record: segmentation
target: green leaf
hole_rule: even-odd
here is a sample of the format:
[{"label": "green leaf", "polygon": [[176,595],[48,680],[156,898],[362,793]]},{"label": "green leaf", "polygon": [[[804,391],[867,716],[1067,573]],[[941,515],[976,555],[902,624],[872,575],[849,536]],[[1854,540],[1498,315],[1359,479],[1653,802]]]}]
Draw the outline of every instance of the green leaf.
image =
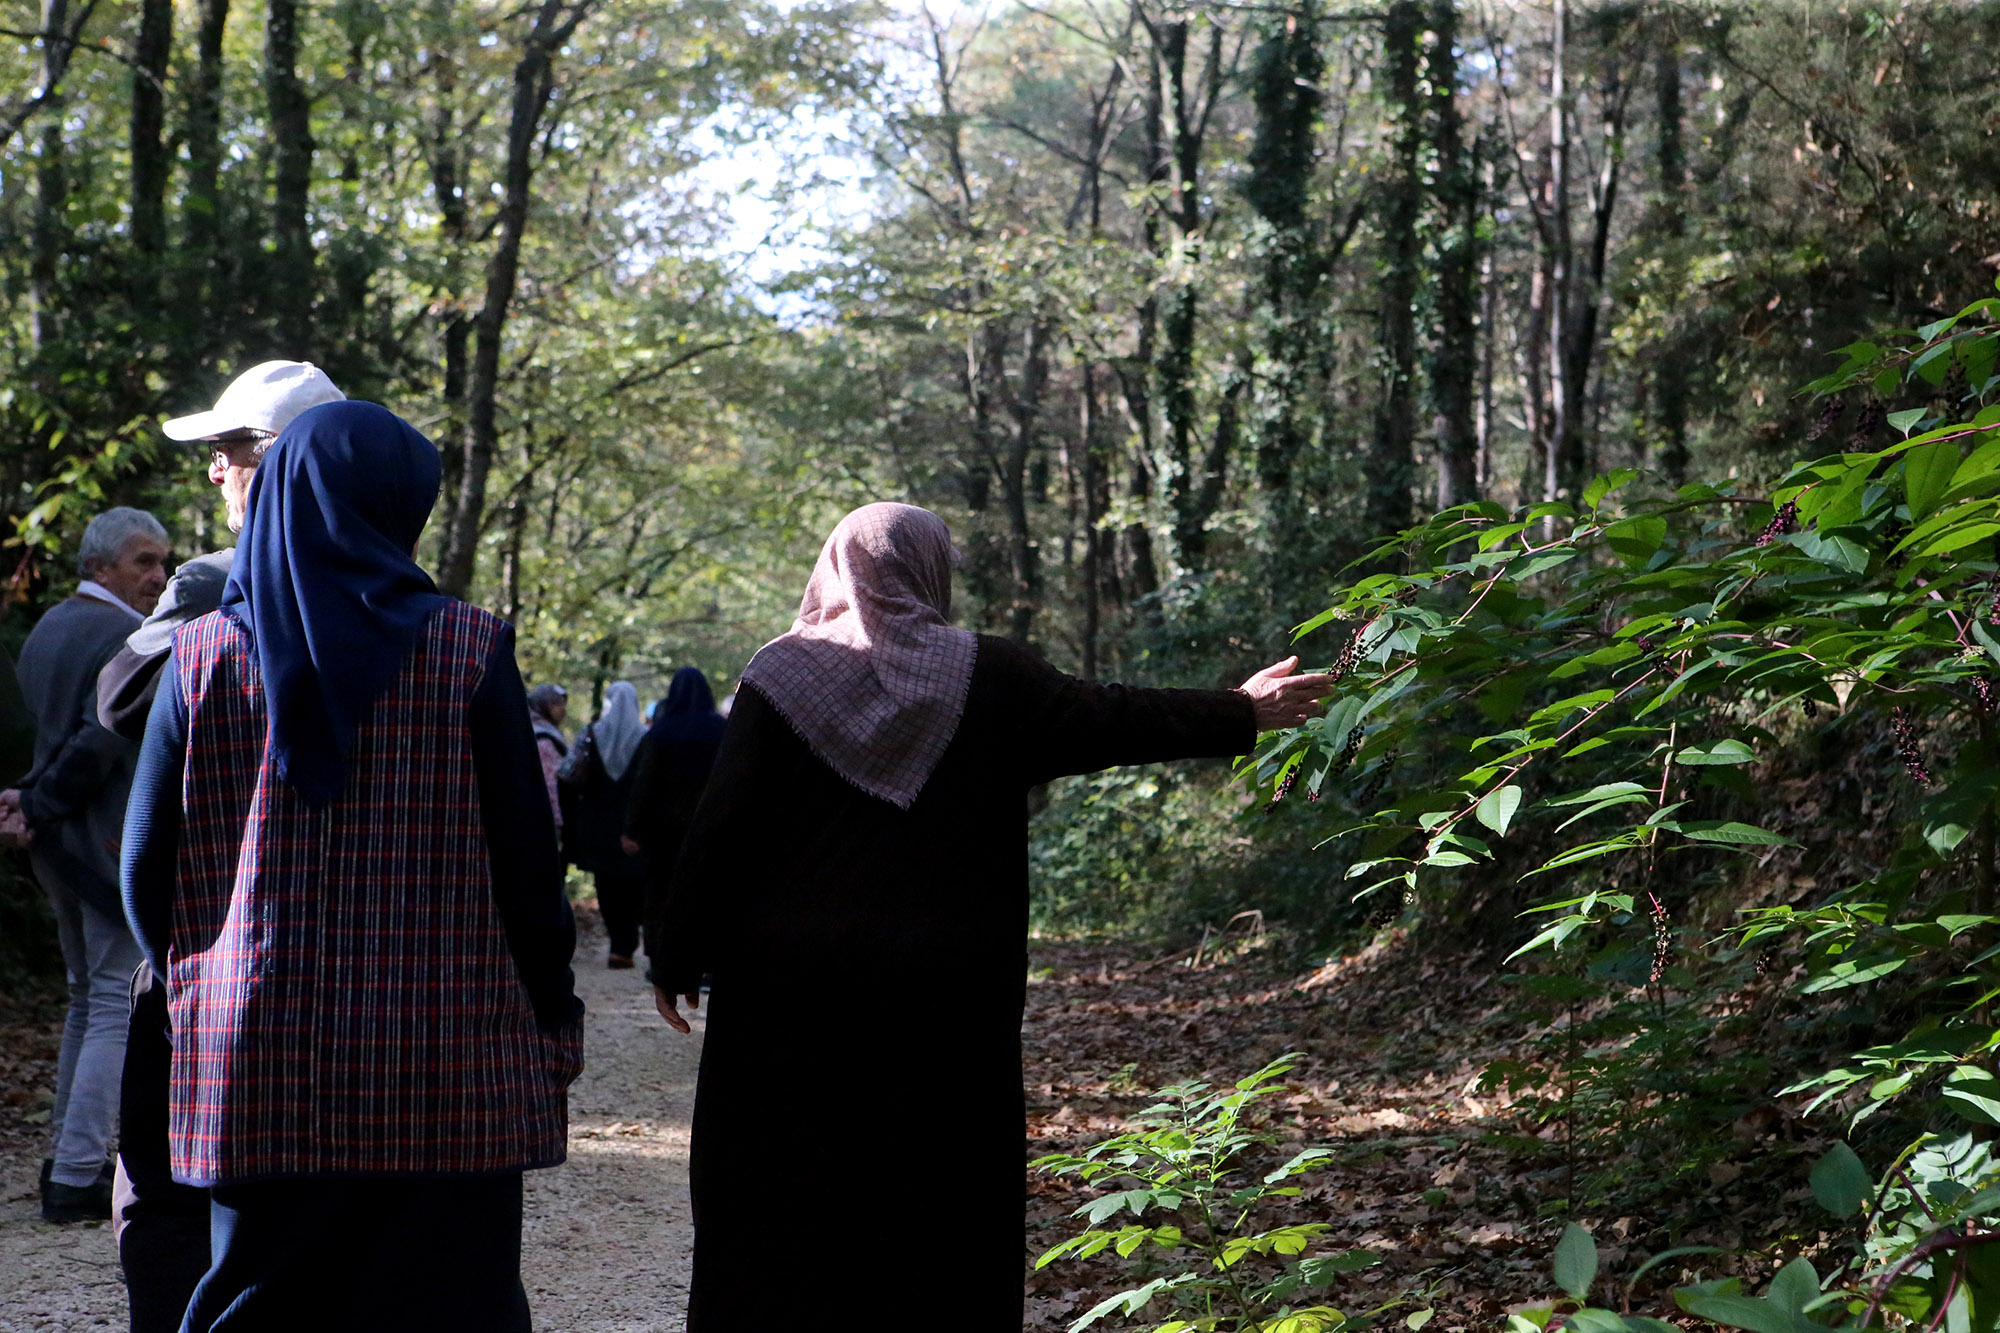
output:
[{"label": "green leaf", "polygon": [[2000,1080],[1979,1067],[1962,1065],[1953,1070],[1939,1094],[1947,1109],[1963,1119],[1979,1125],[2000,1125]]},{"label": "green leaf", "polygon": [[1680,832],[1693,840],[1739,845],[1782,846],[1798,846],[1794,841],[1777,834],[1736,821],[1694,821],[1680,825]]},{"label": "green leaf", "polygon": [[1682,750],[1674,756],[1674,763],[1691,766],[1722,766],[1755,763],[1756,756],[1749,746],[1740,740],[1725,739],[1706,746],[1693,746]]},{"label": "green leaf", "polygon": [[1802,1317],[1808,1304],[1820,1295],[1820,1281],[1815,1269],[1809,1261],[1801,1257],[1787,1263],[1773,1279],[1767,1291],[1767,1298],[1791,1313]]},{"label": "green leaf", "polygon": [[1871,1195],[1875,1185],[1857,1154],[1845,1142],[1838,1142],[1812,1166],[1809,1182],[1815,1198],[1829,1212],[1838,1217],[1852,1217],[1859,1213]]},{"label": "green leaf", "polygon": [[1644,515],[1623,520],[1605,529],[1605,539],[1612,549],[1628,566],[1641,567],[1648,563],[1664,542],[1667,530],[1665,518],[1655,515]]},{"label": "green leaf", "polygon": [[1886,419],[1889,425],[1907,437],[1911,431],[1925,416],[1927,408],[1914,408],[1887,414]]},{"label": "green leaf", "polygon": [[1566,1225],[1556,1247],[1553,1260],[1553,1270],[1556,1286],[1580,1302],[1584,1301],[1595,1280],[1598,1269],[1598,1250],[1591,1232],[1574,1222]]},{"label": "green leaf", "polygon": [[1917,552],[1918,556],[1944,554],[1961,549],[2000,533],[2000,522],[1977,522],[1968,525],[1951,529],[1930,542]]},{"label": "green leaf", "polygon": [[1479,802],[1474,813],[1479,822],[1499,836],[1505,837],[1523,798],[1523,789],[1517,785],[1509,784],[1488,792]]},{"label": "green leaf", "polygon": [[1959,462],[1957,442],[1940,440],[1911,451],[1905,461],[1905,492],[1912,519],[1919,522],[1933,511],[1948,488]]},{"label": "green leaf", "polygon": [[1813,530],[1794,534],[1789,540],[1805,555],[1830,567],[1857,574],[1866,573],[1869,561],[1867,549],[1851,538]]},{"label": "green leaf", "polygon": [[1725,1327],[1745,1329],[1755,1333],[1819,1333],[1821,1326],[1769,1300],[1733,1294],[1718,1293],[1683,1296],[1678,1290],[1675,1297],[1688,1313]]},{"label": "green leaf", "polygon": [[1585,508],[1595,510],[1608,495],[1640,476],[1639,469],[1626,467],[1617,469],[1592,481],[1584,491],[1582,501]]}]

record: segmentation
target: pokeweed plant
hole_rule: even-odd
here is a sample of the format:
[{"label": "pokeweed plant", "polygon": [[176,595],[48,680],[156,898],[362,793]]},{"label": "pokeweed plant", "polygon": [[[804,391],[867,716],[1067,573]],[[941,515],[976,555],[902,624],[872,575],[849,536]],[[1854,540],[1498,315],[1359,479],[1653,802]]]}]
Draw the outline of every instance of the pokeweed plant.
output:
[{"label": "pokeweed plant", "polygon": [[[1796,847],[1749,771],[1803,737],[1892,758],[1902,772],[1884,806],[1896,821],[1893,850],[1807,905],[1755,905],[1707,953],[1719,963],[1783,946],[1804,956],[1800,990],[1813,996],[1891,986],[1909,1029],[1788,1090],[1861,1119],[1899,1101],[1902,1120],[2000,1125],[1995,888],[2000,749],[1996,749],[1996,538],[2000,538],[2000,302],[1988,297],[1930,325],[1842,348],[1840,367],[1807,388],[1822,404],[1810,439],[1826,438],[1859,401],[1845,449],[1795,464],[1764,497],[1731,480],[1646,495],[1634,468],[1599,477],[1579,497],[1508,510],[1489,501],[1455,506],[1388,540],[1361,564],[1403,568],[1359,578],[1295,637],[1341,635],[1327,651],[1340,685],[1321,718],[1267,739],[1240,770],[1278,805],[1299,794],[1339,822],[1328,830],[1361,894],[1399,893],[1414,910],[1448,910],[1472,889],[1511,882],[1545,896],[1525,909],[1535,928],[1513,956],[1584,952],[1586,965],[1666,927],[1703,877],[1720,882],[1725,855]],[[1986,1254],[2000,1198],[1986,1196],[1984,1158],[1937,1159],[1961,1200],[1915,1266],[1953,1266],[1958,1252]],[[1627,992],[1698,988],[1662,949]],[[1883,1303],[1868,1318],[1905,1318]],[[1889,1208],[1872,1225],[1902,1225]]]},{"label": "pokeweed plant", "polygon": [[[1293,1296],[1380,1262],[1365,1249],[1314,1255],[1306,1253],[1330,1226],[1311,1222],[1257,1229],[1273,1201],[1299,1197],[1296,1179],[1327,1164],[1329,1149],[1308,1147],[1262,1175],[1245,1174],[1243,1155],[1276,1142],[1276,1136],[1258,1126],[1258,1103],[1277,1091],[1298,1057],[1285,1054],[1232,1086],[1220,1088],[1196,1080],[1159,1091],[1157,1102],[1132,1117],[1131,1128],[1078,1154],[1051,1154],[1032,1163],[1036,1169],[1096,1185],[1117,1185],[1075,1210],[1090,1226],[1040,1255],[1036,1267],[1110,1253],[1149,1268],[1169,1269],[1099,1303],[1071,1324],[1072,1333],[1113,1314],[1136,1315],[1158,1299],[1174,1307],[1179,1315],[1155,1326],[1153,1333],[1330,1333],[1363,1328],[1399,1301],[1353,1316],[1326,1305],[1292,1305]],[[1137,1220],[1110,1226],[1123,1213]]]}]

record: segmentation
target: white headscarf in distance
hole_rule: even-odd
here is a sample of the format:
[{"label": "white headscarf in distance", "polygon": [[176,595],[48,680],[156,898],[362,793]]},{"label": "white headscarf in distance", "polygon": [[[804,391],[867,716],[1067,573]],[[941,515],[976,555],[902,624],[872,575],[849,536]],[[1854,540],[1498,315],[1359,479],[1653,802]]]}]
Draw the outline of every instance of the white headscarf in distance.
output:
[{"label": "white headscarf in distance", "polygon": [[953,553],[949,531],[939,516],[919,507],[878,502],[853,511],[836,526],[819,556],[792,630],[762,648],[741,677],[776,707],[820,759],[854,787],[908,810],[946,751],[962,715],[977,650],[976,636],[948,624]]},{"label": "white headscarf in distance", "polygon": [[614,782],[623,778],[645,733],[635,687],[627,680],[611,683],[606,693],[603,709],[592,730],[598,753],[607,773]]}]

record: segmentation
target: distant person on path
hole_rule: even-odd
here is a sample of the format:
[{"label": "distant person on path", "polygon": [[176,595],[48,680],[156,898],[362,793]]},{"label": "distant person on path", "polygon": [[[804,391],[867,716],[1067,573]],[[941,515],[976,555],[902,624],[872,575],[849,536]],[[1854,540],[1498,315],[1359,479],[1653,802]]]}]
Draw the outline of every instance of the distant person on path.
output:
[{"label": "distant person on path", "polygon": [[187,1312],[187,1332],[314,1329],[526,1331],[530,1317],[519,1275],[522,1172],[565,1159],[566,1087],[581,1067],[581,1011],[569,966],[575,941],[509,625],[438,592],[411,554],[438,493],[441,460],[430,442],[381,406],[345,402],[315,407],[291,422],[258,468],[222,609],[178,629],[140,756],[125,849],[125,910],[153,968],[167,976],[175,1039],[169,1135],[174,1178],[212,1191],[212,1262]]},{"label": "distant person on path", "polygon": [[[1259,731],[1302,723],[1333,686],[1326,676],[1292,676],[1293,658],[1258,673],[1239,690],[1153,690],[1089,683],[1063,675],[1017,643],[955,629],[948,622],[953,549],[944,522],[924,509],[877,503],[848,514],[825,543],[792,631],[762,648],[747,668],[714,772],[672,880],[655,996],[663,1018],[686,1033],[674,996],[696,1003],[700,975],[713,973],[713,997],[694,1114],[691,1170],[695,1231],[690,1333],[764,1332],[782,1323],[788,1293],[817,1292],[881,1329],[918,1327],[946,1312],[954,1329],[1017,1333],[1023,1319],[1023,1113],[1019,1037],[1024,994],[1027,901],[1026,794],[1036,783],[1115,765],[1247,753]],[[897,1264],[876,1283],[885,1244],[911,1230],[910,1200],[895,1188],[842,1190],[839,1224],[775,1251],[790,1202],[772,1191],[772,1164],[806,1141],[840,1158],[863,1162],[911,1097],[949,1113],[949,1160],[935,1229],[950,1241],[948,1261]]]},{"label": "distant person on path", "polygon": [[530,689],[526,696],[544,781],[554,820],[559,832],[564,824],[558,780],[562,762],[569,752],[569,743],[562,728],[567,708],[567,691],[561,684],[545,683]]},{"label": "distant person on path", "polygon": [[[121,1091],[118,1168],[114,1183],[113,1227],[126,1280],[131,1333],[177,1333],[194,1288],[210,1264],[208,1192],[173,1181],[168,1148],[168,1109],[172,1040],[164,982],[144,967],[134,981]],[[208,479],[221,493],[227,529],[234,535],[244,527],[250,481],[278,434],[306,409],[345,398],[326,375],[310,363],[275,359],[255,365],[234,378],[211,409],[166,421],[161,430],[170,440],[205,448],[209,455]],[[219,608],[235,552],[232,548],[192,558],[179,566],[153,612],[98,675],[97,700],[101,724],[137,742],[141,740],[176,628]]]},{"label": "distant person on path", "polygon": [[641,745],[625,827],[624,850],[642,857],[646,868],[644,935],[649,961],[663,957],[663,920],[672,872],[720,747],[727,720],[716,709],[712,688],[700,669],[682,666],[673,676],[668,693],[655,709],[651,726]]},{"label": "distant person on path", "polygon": [[124,921],[117,894],[120,840],[137,747],[100,726],[96,716],[96,675],[157,602],[167,580],[168,534],[150,513],[120,506],[95,517],[85,529],[79,559],[82,578],[76,594],[46,612],[23,646],[17,673],[22,695],[37,724],[33,766],[15,788],[0,794],[0,809],[19,816],[34,872],[55,916],[70,991],[52,1117],[54,1148],[40,1185],[43,1220],[59,1223],[106,1219],[111,1213],[111,1145],[117,1129],[120,1079],[126,1039],[130,982],[140,954]]},{"label": "distant person on path", "polygon": [[644,866],[640,858],[625,851],[622,842],[636,768],[634,761],[645,732],[635,687],[628,681],[615,681],[608,687],[600,716],[583,730],[563,766],[561,780],[570,790],[568,846],[573,863],[592,875],[609,942],[607,966],[613,969],[631,968],[638,948],[644,889]]}]

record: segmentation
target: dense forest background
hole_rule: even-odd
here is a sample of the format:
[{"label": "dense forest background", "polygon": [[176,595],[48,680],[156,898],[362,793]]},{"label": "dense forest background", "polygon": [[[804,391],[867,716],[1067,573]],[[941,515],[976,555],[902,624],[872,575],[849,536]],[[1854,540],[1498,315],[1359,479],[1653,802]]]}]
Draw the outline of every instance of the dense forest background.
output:
[{"label": "dense forest background", "polygon": [[[687,660],[726,676],[783,621],[816,535],[852,500],[898,494],[946,511],[968,546],[966,623],[1028,640],[1082,673],[1224,679],[1269,656],[1375,536],[1456,501],[1572,496],[1593,473],[1635,463],[1660,478],[1773,476],[1810,423],[1792,389],[1865,329],[1927,320],[1985,290],[2000,259],[1993,110],[1983,61],[2000,17],[1992,5],[1175,5],[1103,3],[885,10],[865,5],[541,3],[519,8],[443,3],[46,0],[7,6],[0,168],[3,485],[12,597],[30,610],[59,586],[80,523],[110,500],[161,507],[186,551],[222,544],[193,454],[163,447],[156,421],[201,405],[241,366],[273,355],[316,359],[352,394],[389,402],[440,441],[449,473],[430,554],[444,584],[518,619],[533,670],[571,680],[659,674]],[[749,182],[783,219],[808,216],[829,159],[861,172],[846,220],[745,263],[708,169],[750,143],[778,170]]]},{"label": "dense forest background", "polygon": [[[1035,816],[1036,923],[1051,933],[1140,927],[1235,951],[1266,925],[1310,962],[1354,942],[1473,958],[1460,1009],[1533,931],[1569,952],[1508,963],[1519,1033],[1481,1047],[1487,1147],[1541,1174],[1512,1206],[1532,1220],[1652,1212],[1661,1248],[1734,1222],[1702,1182],[1741,1176],[1731,1146],[1792,1136],[1764,1177],[1771,1255],[1800,1252],[1799,1154],[1823,1150],[1780,1092],[1819,1089],[1867,1130],[1812,1173],[1829,1209],[1871,1194],[1862,1261],[1890,1268],[1863,1316],[1994,1327],[1999,1175],[1985,1142],[2000,1118],[1993,935],[2000,828],[1996,580],[1995,312],[2000,146],[2000,3],[1239,3],[1073,0],[988,5],[539,0],[512,7],[433,0],[44,0],[0,5],[0,636],[14,640],[75,577],[68,557],[87,518],[110,502],[155,508],[185,555],[226,544],[202,457],[158,435],[254,361],[303,357],[416,422],[444,451],[446,491],[422,552],[442,584],[518,622],[526,672],[590,696],[621,675],[649,691],[687,662],[726,682],[785,625],[824,531],[855,502],[899,497],[939,509],[965,548],[959,622],[1029,642],[1069,671],[1147,683],[1234,684],[1331,605],[1304,651],[1348,677],[1332,719],[1259,755],[1256,795],[1200,766],[1057,783]],[[0,938],[26,939],[33,894],[10,872],[0,884]],[[1519,775],[1557,747],[1570,794]],[[1359,897],[1345,877],[1373,866],[1392,887]]]}]

